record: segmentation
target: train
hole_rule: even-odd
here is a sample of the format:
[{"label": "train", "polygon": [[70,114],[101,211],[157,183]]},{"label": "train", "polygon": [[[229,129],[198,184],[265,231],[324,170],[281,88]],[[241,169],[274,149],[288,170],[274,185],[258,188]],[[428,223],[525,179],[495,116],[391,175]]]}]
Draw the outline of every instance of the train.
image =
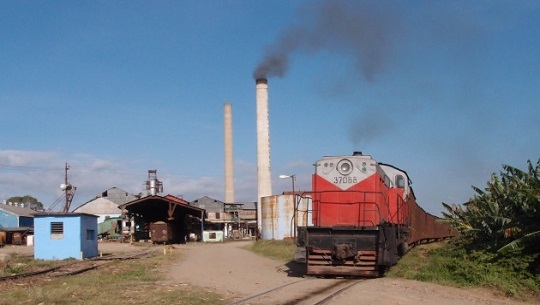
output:
[{"label": "train", "polygon": [[297,227],[297,249],[293,260],[305,264],[307,275],[315,276],[376,277],[381,276],[415,245],[422,243],[437,241],[454,237],[457,233],[447,224],[437,222],[439,218],[427,212],[418,205],[411,184],[411,180],[405,171],[393,165],[378,162],[372,157],[355,151],[352,155],[342,156],[326,156],[315,163],[315,171],[312,177],[312,190],[303,195],[311,198],[310,216],[311,224]]}]

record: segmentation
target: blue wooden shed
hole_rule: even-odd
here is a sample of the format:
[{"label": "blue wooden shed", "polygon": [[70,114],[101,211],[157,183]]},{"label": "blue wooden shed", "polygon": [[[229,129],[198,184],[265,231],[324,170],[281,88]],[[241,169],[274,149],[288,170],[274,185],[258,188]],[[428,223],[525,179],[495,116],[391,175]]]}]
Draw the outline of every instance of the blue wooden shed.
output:
[{"label": "blue wooden shed", "polygon": [[96,257],[98,254],[97,231],[97,215],[81,213],[65,213],[61,214],[34,214],[34,259],[54,260],[71,258],[80,259]]}]

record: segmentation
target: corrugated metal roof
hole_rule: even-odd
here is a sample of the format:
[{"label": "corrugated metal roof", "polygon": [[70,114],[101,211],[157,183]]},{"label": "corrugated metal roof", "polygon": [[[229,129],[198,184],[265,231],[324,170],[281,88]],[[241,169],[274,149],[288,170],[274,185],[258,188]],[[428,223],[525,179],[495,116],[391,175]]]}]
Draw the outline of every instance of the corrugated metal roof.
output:
[{"label": "corrugated metal roof", "polygon": [[187,213],[196,217],[200,217],[206,210],[197,207],[181,203],[176,200],[171,200],[171,197],[168,198],[157,195],[151,195],[127,203],[118,207],[121,209],[125,209],[130,212],[139,214],[150,218],[154,217],[156,219],[166,217],[171,217],[170,213],[176,213],[175,211],[183,210]]},{"label": "corrugated metal roof", "polygon": [[46,217],[52,217],[50,216],[59,217],[73,217],[88,216],[98,218],[100,217],[97,215],[86,213],[72,213],[54,212],[50,213],[42,212],[37,212],[33,215],[37,218]]},{"label": "corrugated metal roof", "polygon": [[183,204],[188,204],[190,203],[182,198],[180,198],[169,194],[164,197],[165,198],[175,202]]},{"label": "corrugated metal roof", "polygon": [[257,202],[240,202],[236,204],[242,204],[244,210],[256,210],[257,208]]},{"label": "corrugated metal roof", "polygon": [[107,198],[99,197],[88,202],[78,207],[71,212],[75,213],[82,212],[82,213],[97,214],[104,214],[109,213],[114,214],[122,212],[118,207],[118,205],[112,201]]},{"label": "corrugated metal roof", "polygon": [[17,216],[32,217],[35,212],[36,214],[36,211],[26,208],[8,205],[6,204],[0,204],[0,210]]},{"label": "corrugated metal roof", "polygon": [[[140,197],[129,193],[117,187],[113,187],[106,190],[99,195],[92,199],[80,205],[72,211],[76,211],[81,208],[89,204],[94,204],[99,199],[103,199],[108,200],[112,202],[118,206],[126,203],[140,198]],[[119,196],[123,194],[126,196]]]},{"label": "corrugated metal roof", "polygon": [[22,232],[29,231],[27,232],[32,233],[34,232],[32,227],[0,227],[0,231],[5,232]]}]

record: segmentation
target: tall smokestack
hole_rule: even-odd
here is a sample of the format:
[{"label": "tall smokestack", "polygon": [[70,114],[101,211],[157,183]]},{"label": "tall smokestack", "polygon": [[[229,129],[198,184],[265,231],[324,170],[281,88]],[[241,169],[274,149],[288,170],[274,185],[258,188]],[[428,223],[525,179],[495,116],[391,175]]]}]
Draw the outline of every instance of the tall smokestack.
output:
[{"label": "tall smokestack", "polygon": [[257,163],[258,185],[257,224],[258,222],[259,231],[261,231],[262,218],[261,209],[261,197],[264,197],[272,195],[271,179],[270,158],[269,120],[268,105],[268,86],[267,79],[263,78],[258,78],[256,81],[256,92],[257,126]]},{"label": "tall smokestack", "polygon": [[231,203],[235,202],[234,189],[234,176],[233,153],[233,142],[232,119],[232,108],[230,103],[224,103],[224,147],[225,169],[225,203]]}]

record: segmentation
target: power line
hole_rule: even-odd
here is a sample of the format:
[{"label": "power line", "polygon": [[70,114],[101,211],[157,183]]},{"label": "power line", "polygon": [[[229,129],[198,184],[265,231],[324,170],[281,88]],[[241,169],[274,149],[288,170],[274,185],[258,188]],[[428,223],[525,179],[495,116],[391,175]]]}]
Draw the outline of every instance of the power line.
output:
[{"label": "power line", "polygon": [[32,166],[16,165],[0,164],[0,168],[9,169],[7,170],[27,171],[56,171],[60,169],[58,168],[54,167],[46,167]]},{"label": "power line", "polygon": [[47,210],[47,212],[49,212],[53,211],[53,210],[56,206],[57,205],[61,202],[62,202],[65,197],[65,194],[62,194],[55,202],[51,204]]},{"label": "power line", "polygon": [[[29,172],[34,171],[59,171],[63,169],[60,167],[48,167],[32,166],[16,165],[0,164],[0,169],[4,169],[24,172],[27,171]],[[93,168],[84,168],[78,167],[74,170],[77,172],[106,172],[104,173],[110,172],[114,173],[118,175],[127,176],[142,176],[142,174],[137,172],[122,171],[116,170],[112,168],[101,168],[97,169]]]}]

